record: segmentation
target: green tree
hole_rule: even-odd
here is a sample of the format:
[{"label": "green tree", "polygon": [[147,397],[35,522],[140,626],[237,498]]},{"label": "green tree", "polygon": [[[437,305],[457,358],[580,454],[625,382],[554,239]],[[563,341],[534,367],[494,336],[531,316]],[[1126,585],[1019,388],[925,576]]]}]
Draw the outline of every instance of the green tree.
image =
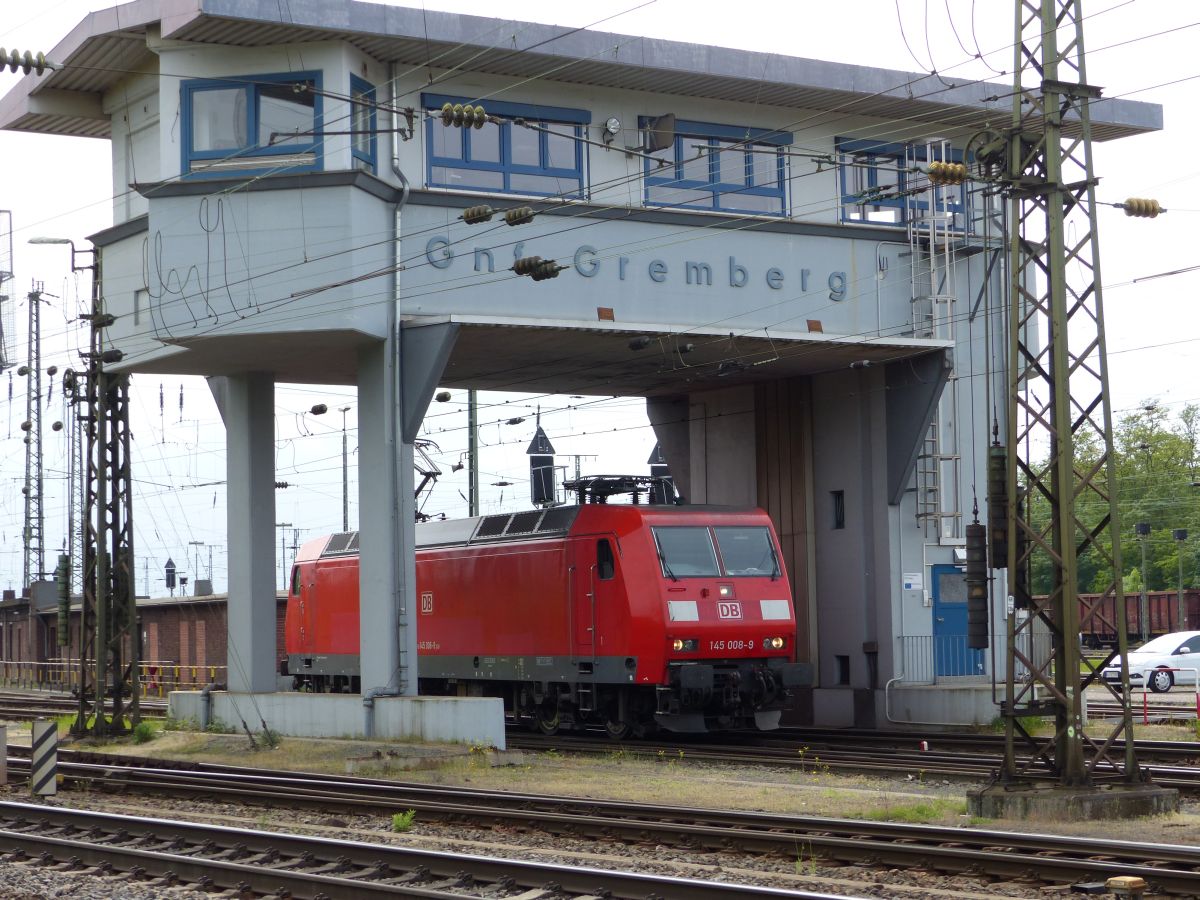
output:
[{"label": "green tree", "polygon": [[[1200,487],[1192,487],[1196,480],[1196,453],[1200,430],[1200,407],[1188,404],[1173,421],[1165,408],[1153,400],[1119,418],[1113,434],[1116,497],[1121,535],[1123,576],[1126,593],[1137,592],[1144,576],[1148,590],[1173,590],[1177,586],[1180,557],[1182,553],[1185,588],[1200,584],[1197,550],[1200,545]],[[1092,549],[1079,556],[1075,578],[1080,591],[1099,593],[1109,587],[1110,575],[1101,555]],[[1093,525],[1101,520],[1107,506],[1105,472],[1098,473],[1098,491],[1086,491],[1076,499],[1080,522]],[[1031,577],[1034,594],[1046,594],[1050,588],[1050,557],[1040,550],[1034,554]],[[1099,460],[1099,448],[1095,439],[1082,442],[1076,448],[1076,472],[1088,471]],[[1036,495],[1031,500],[1030,519],[1044,526],[1049,520],[1049,506],[1044,496]],[[1150,525],[1150,535],[1145,538],[1146,570],[1142,573],[1142,545],[1134,530],[1137,522]],[[1188,537],[1182,546],[1172,537],[1175,529],[1187,529]],[[1110,549],[1107,531],[1097,539],[1107,553]],[[1081,530],[1076,537],[1080,544],[1085,537]],[[1037,465],[1046,466],[1045,458]]]}]

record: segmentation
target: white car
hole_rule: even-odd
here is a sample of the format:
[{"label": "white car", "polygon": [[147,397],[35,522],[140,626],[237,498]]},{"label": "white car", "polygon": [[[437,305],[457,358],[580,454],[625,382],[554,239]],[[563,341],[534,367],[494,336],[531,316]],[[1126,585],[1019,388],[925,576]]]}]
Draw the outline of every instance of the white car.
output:
[{"label": "white car", "polygon": [[[1129,679],[1131,688],[1147,688],[1156,693],[1168,692],[1173,684],[1195,684],[1200,661],[1200,630],[1165,634],[1155,638],[1128,653]],[[1120,683],[1120,666],[1118,662],[1106,667],[1101,673],[1104,680],[1110,683]]]}]

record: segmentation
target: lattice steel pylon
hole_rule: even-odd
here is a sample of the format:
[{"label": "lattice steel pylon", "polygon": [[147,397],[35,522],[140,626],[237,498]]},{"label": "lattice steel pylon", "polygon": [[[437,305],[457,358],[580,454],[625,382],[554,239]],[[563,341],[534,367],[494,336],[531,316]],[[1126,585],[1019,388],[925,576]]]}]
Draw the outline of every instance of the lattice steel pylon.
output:
[{"label": "lattice steel pylon", "polygon": [[[1113,742],[1123,734],[1131,738],[1131,715],[1127,693],[1109,687],[1123,707],[1123,717],[1103,736],[1086,736],[1083,729],[1084,690],[1104,683],[1098,672],[1117,654],[1126,659],[1125,612],[1101,286],[1088,103],[1101,94],[1086,81],[1081,0],[1017,0],[1015,80],[1012,127],[1005,141],[991,143],[994,164],[1008,188],[1010,207],[1008,462],[1008,562],[1010,600],[1005,703],[1006,743],[1001,780],[1008,783],[1048,778],[1065,787],[1084,787],[1102,781],[1132,784],[1149,780],[1138,765],[1132,739],[1117,754]],[[1078,560],[1086,553],[1098,560],[1116,609],[1118,648],[1097,667],[1081,655],[1079,632],[1102,607],[1079,610]],[[1020,723],[1025,716],[1052,716],[1056,722],[1053,736],[1034,738]],[[1029,587],[1035,570],[1050,573],[1047,595]],[[1030,755],[1018,757],[1019,743]]]},{"label": "lattice steel pylon", "polygon": [[13,304],[7,284],[13,277],[12,215],[11,210],[0,210],[0,372],[14,365],[15,343]]},{"label": "lattice steel pylon", "polygon": [[[44,471],[42,413],[42,380],[40,322],[42,300],[42,283],[35,282],[27,297],[28,305],[28,364],[17,372],[26,376],[26,418],[21,427],[25,435],[25,464],[23,492],[24,500],[23,551],[23,587],[31,590],[34,581],[45,577],[44,512]],[[29,641],[30,659],[37,659],[35,648],[37,636],[35,601],[31,591]]]},{"label": "lattice steel pylon", "polygon": [[85,435],[85,480],[82,612],[80,626],[80,688],[78,717],[72,729],[73,733],[101,735],[128,731],[140,721],[138,680],[139,640],[135,595],[129,414],[129,375],[106,372],[104,365],[121,359],[120,351],[104,349],[103,330],[113,323],[113,317],[103,311],[100,258],[96,253],[91,269],[93,276],[90,349],[88,353],[82,419]]}]

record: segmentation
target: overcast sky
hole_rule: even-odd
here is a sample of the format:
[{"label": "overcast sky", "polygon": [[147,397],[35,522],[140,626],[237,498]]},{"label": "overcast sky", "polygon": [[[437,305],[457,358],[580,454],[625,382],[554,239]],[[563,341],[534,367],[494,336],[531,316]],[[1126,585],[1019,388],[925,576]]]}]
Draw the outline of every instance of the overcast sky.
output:
[{"label": "overcast sky", "polygon": [[[1171,212],[1154,220],[1129,219],[1118,209],[1102,208],[1100,227],[1113,405],[1118,414],[1152,397],[1176,411],[1187,402],[1200,402],[1200,381],[1194,373],[1200,347],[1199,272],[1133,281],[1200,264],[1190,233],[1200,224],[1200,171],[1192,148],[1200,134],[1194,108],[1200,87],[1200,7],[1175,0],[1094,0],[1087,5],[1088,80],[1114,95],[1163,105],[1164,132],[1096,146],[1098,199],[1111,204],[1132,196],[1155,197]],[[508,18],[573,26],[596,25],[596,29],[903,70],[1011,83],[1012,4],[1001,0],[860,0],[841,4],[744,1],[737,4],[626,0],[571,4],[511,0],[502,7]],[[134,376],[135,547],[139,592],[162,593],[162,567],[169,555],[190,574],[198,552],[203,575],[211,552],[217,590],[225,584],[224,431],[206,386],[199,378]],[[0,132],[0,208],[13,211],[15,278],[6,287],[17,301],[18,362],[27,356],[24,297],[36,279],[52,300],[43,310],[43,367],[79,365],[76,353],[86,334],[72,321],[87,304],[88,279],[71,275],[67,248],[28,245],[33,236],[69,237],[82,247],[85,236],[112,224],[108,141]],[[481,421],[484,512],[524,508],[528,499],[525,449],[532,436],[535,409],[542,407],[543,425],[560,454],[585,454],[583,472],[643,472],[654,441],[640,400],[486,395]],[[355,398],[350,388],[305,387],[276,393],[277,477],[293,486],[277,492],[277,520],[300,530],[299,541],[341,528],[341,407],[348,406],[351,526],[355,527],[357,506]],[[22,569],[24,380],[9,371],[0,377],[0,587],[19,587]],[[0,46],[48,52],[87,12],[110,5],[99,0],[50,0],[42,5],[5,3],[0,14]],[[449,471],[466,447],[465,393],[455,392],[452,402],[432,407],[426,430],[442,451],[434,457],[445,471],[425,510],[456,516],[466,512],[464,474]],[[64,542],[65,444],[49,425],[64,417],[57,378],[44,420],[47,568]],[[494,2],[427,2],[428,9],[496,15]],[[21,77],[0,71],[0,93]],[[304,412],[320,402],[331,411],[319,419]],[[517,426],[497,423],[524,416]]]}]

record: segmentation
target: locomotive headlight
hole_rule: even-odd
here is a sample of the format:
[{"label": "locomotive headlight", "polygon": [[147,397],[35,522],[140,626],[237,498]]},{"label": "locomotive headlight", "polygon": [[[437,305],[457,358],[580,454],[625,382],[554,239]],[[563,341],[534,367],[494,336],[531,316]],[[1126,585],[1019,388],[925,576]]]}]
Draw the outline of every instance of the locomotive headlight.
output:
[{"label": "locomotive headlight", "polygon": [[786,642],[784,637],[771,637],[763,640],[763,647],[765,648],[778,650],[783,648]]},{"label": "locomotive headlight", "polygon": [[673,650],[679,652],[689,652],[698,650],[698,639],[684,639],[674,638],[672,645]]}]

